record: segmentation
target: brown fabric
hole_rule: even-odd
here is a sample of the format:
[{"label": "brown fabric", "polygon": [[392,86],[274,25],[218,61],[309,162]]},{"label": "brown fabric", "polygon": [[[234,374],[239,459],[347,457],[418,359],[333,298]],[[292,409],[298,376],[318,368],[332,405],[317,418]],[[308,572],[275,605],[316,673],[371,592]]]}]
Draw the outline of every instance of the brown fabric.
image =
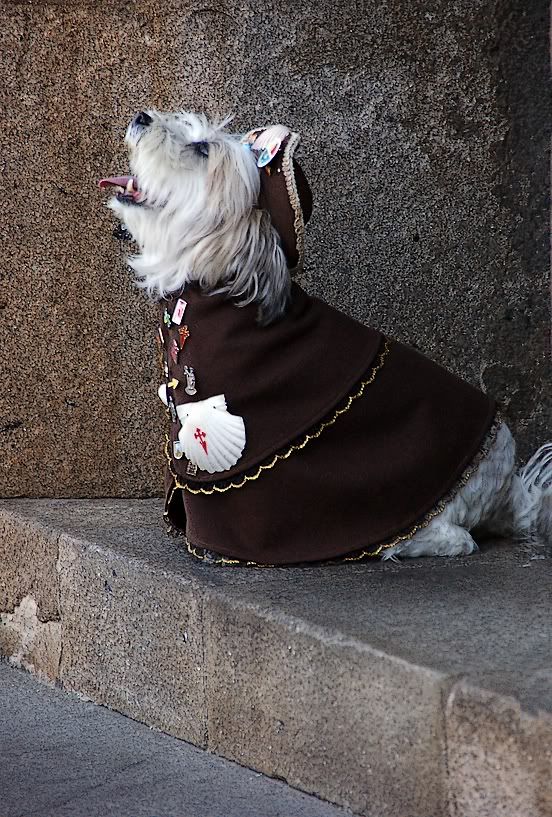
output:
[{"label": "brown fabric", "polygon": [[[351,320],[319,299],[309,297],[297,284],[292,284],[290,305],[285,319],[262,328],[256,323],[257,308],[254,304],[240,309],[222,295],[206,296],[196,287],[188,289],[181,295],[188,303],[181,325],[187,324],[190,335],[175,364],[168,360],[170,375],[181,382],[174,394],[176,404],[199,401],[218,394],[225,394],[229,412],[244,417],[247,439],[244,454],[235,466],[217,477],[222,479],[240,474],[259,463],[313,426],[348,393],[374,358],[381,342],[381,334]],[[197,394],[190,398],[185,392],[186,381],[183,371],[185,366],[195,368]],[[165,350],[178,336],[178,326],[166,327],[162,324]],[[185,479],[188,462],[184,457],[173,462],[174,471]],[[172,316],[178,295],[163,304]],[[198,482],[212,482],[213,476],[205,472],[196,476]],[[171,429],[171,444],[176,440],[180,425],[173,422]]]},{"label": "brown fabric", "polygon": [[[291,204],[282,168],[283,162],[283,151],[281,151],[267,167],[260,170],[261,193],[259,199],[259,206],[269,212],[273,226],[279,234],[281,242],[289,267],[293,269],[297,266],[299,259],[295,229],[295,213]],[[304,225],[308,222],[312,213],[312,193],[302,169],[294,159],[292,165],[303,217]]]},{"label": "brown fabric", "polygon": [[[215,492],[212,475],[198,473],[192,482],[185,474],[186,460],[171,460],[167,483],[166,517],[178,529],[185,530],[191,543],[229,557],[273,564],[323,560],[388,543],[436,510],[441,499],[453,490],[480,449],[496,412],[493,400],[408,347],[392,341],[383,365],[378,372],[384,341],[379,333],[355,322],[294,286],[290,314],[274,327],[258,328],[253,308],[240,309],[219,296],[207,297],[188,289],[183,296],[189,303],[183,321],[191,332],[179,364],[195,367],[198,391],[193,401],[224,392],[231,412],[244,416],[248,441],[244,456],[231,471],[219,476]],[[258,466],[271,464],[274,453],[288,454],[291,443],[303,442],[306,431],[320,435],[263,471]],[[373,379],[360,398],[348,402],[347,395],[358,393],[361,380]],[[320,425],[351,404],[333,423],[320,431]],[[178,330],[164,328],[165,346]],[[179,489],[176,484],[213,493],[201,494]],[[190,398],[175,391],[177,403]],[[176,439],[178,423],[171,429],[171,440]],[[178,377],[177,367],[171,366],[171,375]],[[175,298],[167,306],[172,315]]]}]

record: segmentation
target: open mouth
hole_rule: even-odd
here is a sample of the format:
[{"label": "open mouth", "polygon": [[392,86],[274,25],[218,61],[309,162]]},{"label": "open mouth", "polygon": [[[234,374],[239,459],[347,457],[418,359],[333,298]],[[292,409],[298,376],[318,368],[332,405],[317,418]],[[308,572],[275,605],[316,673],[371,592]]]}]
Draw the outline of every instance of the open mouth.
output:
[{"label": "open mouth", "polygon": [[115,194],[118,200],[130,204],[140,205],[144,203],[143,196],[137,186],[135,177],[131,176],[117,176],[104,178],[99,181],[99,185],[100,189],[108,189]]}]

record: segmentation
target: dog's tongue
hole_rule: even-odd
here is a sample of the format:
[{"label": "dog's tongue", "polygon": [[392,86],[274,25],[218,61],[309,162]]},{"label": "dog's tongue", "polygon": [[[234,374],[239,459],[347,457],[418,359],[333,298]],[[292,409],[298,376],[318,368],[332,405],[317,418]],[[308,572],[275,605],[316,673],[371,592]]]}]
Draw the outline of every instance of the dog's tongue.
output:
[{"label": "dog's tongue", "polygon": [[140,195],[139,191],[136,187],[136,182],[134,176],[119,176],[103,178],[99,182],[100,189],[105,189],[113,186],[122,189],[120,191],[136,199]]},{"label": "dog's tongue", "polygon": [[99,182],[99,187],[102,189],[111,186],[118,186],[122,187],[126,189],[128,182],[132,179],[134,185],[134,179],[130,176],[118,176],[112,177],[102,178]]}]

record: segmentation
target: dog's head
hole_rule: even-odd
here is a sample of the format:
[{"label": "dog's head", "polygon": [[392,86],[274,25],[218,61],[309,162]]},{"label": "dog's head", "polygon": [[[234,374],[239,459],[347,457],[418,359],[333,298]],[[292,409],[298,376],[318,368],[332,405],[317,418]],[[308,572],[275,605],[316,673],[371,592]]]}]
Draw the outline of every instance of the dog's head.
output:
[{"label": "dog's head", "polygon": [[141,250],[128,261],[136,273],[139,285],[158,297],[181,290],[186,284],[196,282],[207,292],[225,292],[242,304],[258,302],[260,322],[270,323],[285,311],[290,282],[286,259],[268,213],[258,206],[260,189],[259,171],[253,152],[237,137],[224,129],[227,122],[211,123],[203,116],[184,112],[167,114],[151,110],[138,113],[128,126],[125,139],[129,152],[131,175],[104,179],[100,185],[117,190],[108,204],[124,224]]}]

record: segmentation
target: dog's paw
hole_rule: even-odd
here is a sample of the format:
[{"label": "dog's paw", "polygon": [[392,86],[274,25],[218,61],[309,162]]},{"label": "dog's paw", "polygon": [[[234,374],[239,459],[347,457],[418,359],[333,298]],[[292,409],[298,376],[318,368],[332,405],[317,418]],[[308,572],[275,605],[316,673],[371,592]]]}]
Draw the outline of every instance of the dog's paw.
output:
[{"label": "dog's paw", "polygon": [[425,528],[420,530],[411,538],[383,551],[382,556],[383,560],[402,558],[415,558],[423,556],[453,556],[470,555],[478,550],[478,546],[469,531],[456,525],[432,522]]}]

